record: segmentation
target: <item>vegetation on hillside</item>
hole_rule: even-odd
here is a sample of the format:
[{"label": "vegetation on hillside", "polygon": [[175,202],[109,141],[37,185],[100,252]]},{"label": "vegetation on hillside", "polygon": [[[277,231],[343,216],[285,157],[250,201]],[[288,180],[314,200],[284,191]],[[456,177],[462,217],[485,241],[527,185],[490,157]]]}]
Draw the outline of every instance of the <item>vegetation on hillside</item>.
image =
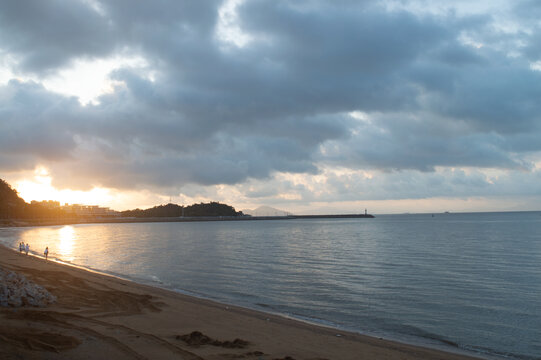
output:
[{"label": "vegetation on hillside", "polygon": [[0,218],[7,218],[20,217],[24,213],[24,209],[26,204],[23,199],[19,198],[17,191],[12,188],[8,183],[1,179],[0,180]]},{"label": "vegetation on hillside", "polygon": [[67,213],[59,208],[49,208],[40,204],[27,204],[8,183],[2,179],[0,179],[0,219],[28,219],[51,218],[59,218],[74,217],[74,213]]},{"label": "vegetation on hillside", "polygon": [[242,216],[243,212],[238,212],[231,206],[215,202],[208,203],[195,204],[188,206],[180,206],[176,204],[171,204],[156,206],[155,207],[143,210],[139,209],[123,211],[121,212],[121,216],[130,217],[177,217],[181,216],[190,217],[206,217],[229,216]]},{"label": "vegetation on hillside", "polygon": [[[72,212],[67,212],[60,208],[51,208],[42,203],[36,203],[30,204],[26,203],[8,183],[0,178],[0,219],[19,219],[23,220],[32,219],[58,219],[77,218],[76,214]],[[142,218],[149,217],[198,217],[243,216],[242,212],[238,212],[231,206],[215,202],[195,204],[188,206],[181,206],[173,204],[162,205],[143,210],[139,209],[124,211],[120,213],[121,216]]]}]

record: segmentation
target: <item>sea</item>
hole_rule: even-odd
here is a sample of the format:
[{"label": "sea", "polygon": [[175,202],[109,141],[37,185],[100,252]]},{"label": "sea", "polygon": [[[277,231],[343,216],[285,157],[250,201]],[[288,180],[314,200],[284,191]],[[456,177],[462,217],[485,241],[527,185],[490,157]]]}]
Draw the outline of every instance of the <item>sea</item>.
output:
[{"label": "sea", "polygon": [[407,343],[466,353],[486,359],[541,359],[541,212],[502,212],[498,213],[455,213],[378,215],[374,218],[272,220],[150,223],[96,224],[19,228],[0,228],[0,243],[16,250],[19,242],[29,243],[32,255],[41,256],[48,245],[50,259],[194,296],[258,310],[335,328],[339,331],[350,331]]}]

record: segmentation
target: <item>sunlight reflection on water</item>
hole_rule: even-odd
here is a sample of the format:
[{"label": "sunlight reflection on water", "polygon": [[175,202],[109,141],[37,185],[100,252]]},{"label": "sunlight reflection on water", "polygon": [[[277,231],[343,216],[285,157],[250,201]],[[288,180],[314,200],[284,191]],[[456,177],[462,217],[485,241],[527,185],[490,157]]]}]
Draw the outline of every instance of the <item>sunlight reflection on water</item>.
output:
[{"label": "sunlight reflection on water", "polygon": [[58,231],[59,238],[58,255],[62,258],[71,261],[73,260],[73,247],[75,239],[75,229],[71,226],[65,226]]},{"label": "sunlight reflection on water", "polygon": [[17,249],[18,241],[30,242],[32,253],[42,256],[46,245],[54,257],[79,265],[144,282],[150,282],[228,303],[276,312],[379,336],[426,344],[454,342],[463,348],[495,354],[505,354],[506,358],[536,359],[541,350],[541,316],[538,297],[541,292],[541,243],[539,239],[540,213],[481,213],[477,214],[405,215],[382,216],[369,220],[348,219],[189,223],[95,224],[38,228],[0,229],[0,242]]},{"label": "sunlight reflection on water", "polygon": [[75,260],[74,250],[77,237],[76,229],[72,226],[68,225],[63,227],[53,226],[55,227],[31,228],[21,232],[20,241],[30,244],[30,252],[37,255],[42,256],[45,248],[49,247],[49,258],[57,258],[67,262],[71,262]]}]

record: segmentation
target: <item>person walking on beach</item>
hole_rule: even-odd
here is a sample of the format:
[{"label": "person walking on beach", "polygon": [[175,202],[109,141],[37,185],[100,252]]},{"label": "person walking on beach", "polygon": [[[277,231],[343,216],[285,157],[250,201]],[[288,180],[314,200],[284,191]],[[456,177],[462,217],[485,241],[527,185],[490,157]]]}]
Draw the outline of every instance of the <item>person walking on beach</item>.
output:
[{"label": "person walking on beach", "polygon": [[29,245],[27,242],[25,248],[26,255],[28,255],[29,249]]},{"label": "person walking on beach", "polygon": [[48,258],[48,253],[49,251],[47,246],[44,252],[44,254],[46,258],[47,261]]},{"label": "person walking on beach", "polygon": [[19,250],[21,254],[24,249],[24,244],[25,243],[21,242],[19,244]]}]

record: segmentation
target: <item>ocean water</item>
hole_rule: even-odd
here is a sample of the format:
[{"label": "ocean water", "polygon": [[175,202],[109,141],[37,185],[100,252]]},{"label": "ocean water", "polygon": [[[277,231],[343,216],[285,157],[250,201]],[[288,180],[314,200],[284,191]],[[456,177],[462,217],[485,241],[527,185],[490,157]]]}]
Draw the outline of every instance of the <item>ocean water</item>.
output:
[{"label": "ocean water", "polygon": [[42,256],[45,246],[49,246],[51,258],[141,282],[157,285],[192,295],[288,316],[339,328],[410,343],[467,351],[486,358],[519,359],[541,359],[541,212],[454,214],[382,215],[372,219],[308,219],[261,221],[169,223],[100,224],[46,227],[0,229],[0,242],[15,249],[20,241],[30,244],[32,253]]}]

